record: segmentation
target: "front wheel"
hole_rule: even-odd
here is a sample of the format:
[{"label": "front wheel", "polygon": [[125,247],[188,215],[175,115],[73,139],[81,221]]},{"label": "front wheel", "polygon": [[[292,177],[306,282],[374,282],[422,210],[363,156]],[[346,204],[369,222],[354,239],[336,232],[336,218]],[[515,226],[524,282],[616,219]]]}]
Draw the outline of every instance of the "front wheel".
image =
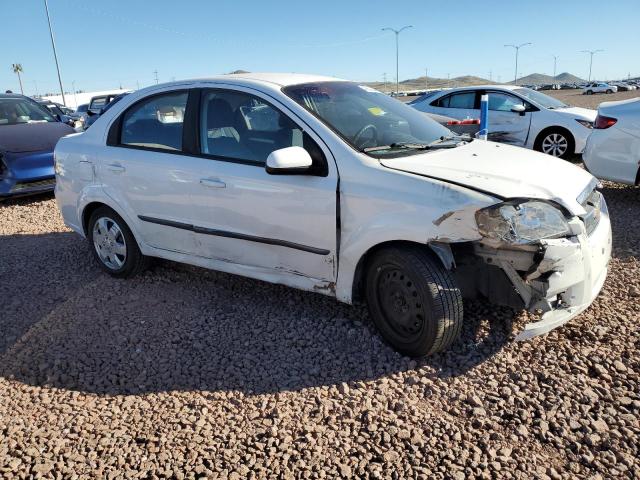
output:
[{"label": "front wheel", "polygon": [[606,92],[606,94],[612,94],[613,92],[611,89],[607,89]]},{"label": "front wheel", "polygon": [[592,95],[593,93],[593,91],[589,90],[587,92],[586,90],[586,95]]},{"label": "front wheel", "polygon": [[565,159],[575,152],[574,141],[571,135],[562,130],[550,130],[540,135],[534,146],[535,149],[549,155],[556,157]]},{"label": "front wheel", "polygon": [[369,263],[366,276],[366,298],[371,317],[385,340],[401,353],[411,356],[429,355],[447,348],[457,339],[461,331],[463,320],[463,307],[461,294],[452,277],[426,250],[416,247],[392,247],[379,251]]},{"label": "front wheel", "polygon": [[150,259],[142,254],[130,229],[121,217],[113,210],[105,206],[95,210],[90,217],[88,228],[88,239],[91,245],[94,256],[103,270],[115,277],[124,278],[131,277],[143,271],[148,265]]}]

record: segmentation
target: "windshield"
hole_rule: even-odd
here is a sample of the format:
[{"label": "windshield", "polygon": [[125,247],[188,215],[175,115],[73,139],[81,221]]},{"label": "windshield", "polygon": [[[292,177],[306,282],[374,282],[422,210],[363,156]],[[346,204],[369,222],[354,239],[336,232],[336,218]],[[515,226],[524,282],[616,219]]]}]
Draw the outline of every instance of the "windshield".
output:
[{"label": "windshield", "polygon": [[548,109],[565,108],[570,106],[552,97],[537,91],[532,90],[527,88],[519,88],[514,90],[515,92],[524,97],[531,100],[541,106]]},{"label": "windshield", "polygon": [[0,125],[12,125],[26,123],[31,123],[54,122],[56,121],[49,111],[39,105],[34,101],[24,98],[16,97],[18,98],[0,98]]},{"label": "windshield", "polygon": [[88,104],[85,104],[78,106],[76,110],[77,113],[82,113],[87,112],[88,108]]},{"label": "windshield", "polygon": [[[372,88],[349,82],[335,81],[337,82],[317,82],[290,86],[283,89],[286,94],[329,126],[354,148],[374,156],[399,156],[420,153],[417,146],[430,144],[441,138],[453,135],[451,131],[431,119],[426,115]],[[389,148],[375,150],[385,146]]]}]

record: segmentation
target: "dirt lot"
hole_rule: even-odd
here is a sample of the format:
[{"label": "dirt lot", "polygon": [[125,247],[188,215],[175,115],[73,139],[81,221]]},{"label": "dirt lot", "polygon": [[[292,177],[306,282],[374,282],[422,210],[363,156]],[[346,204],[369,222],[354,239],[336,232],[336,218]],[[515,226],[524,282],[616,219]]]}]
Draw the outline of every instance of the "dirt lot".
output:
[{"label": "dirt lot", "polygon": [[605,94],[583,95],[581,90],[559,90],[557,91],[543,91],[541,92],[552,96],[570,105],[593,109],[597,109],[599,104],[603,102],[626,100],[632,98],[636,98],[640,97],[640,90],[628,91],[611,94]]},{"label": "dirt lot", "polygon": [[529,342],[515,343],[512,335],[527,320],[524,315],[478,303],[467,305],[464,335],[451,351],[415,362],[395,353],[380,340],[363,309],[340,305],[330,298],[224,274],[162,262],[136,280],[115,280],[100,272],[90,257],[87,243],[63,226],[53,198],[43,197],[0,204],[0,478],[394,478],[639,478],[640,350],[640,189],[607,184],[604,188],[613,219],[615,244],[611,271],[603,292],[590,309],[565,327]]}]

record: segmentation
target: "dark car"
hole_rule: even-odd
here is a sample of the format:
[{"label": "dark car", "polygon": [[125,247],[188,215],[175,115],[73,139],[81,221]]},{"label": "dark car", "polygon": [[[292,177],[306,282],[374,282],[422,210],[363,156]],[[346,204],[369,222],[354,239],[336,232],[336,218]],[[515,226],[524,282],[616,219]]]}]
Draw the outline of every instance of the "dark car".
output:
[{"label": "dark car", "polygon": [[91,126],[99,117],[101,115],[114,105],[120,100],[131,92],[123,92],[125,93],[118,94],[112,97],[110,101],[105,105],[99,109],[98,113],[90,113],[94,111],[91,108],[94,98],[92,101],[87,112],[88,116],[85,118],[84,125],[85,130]]},{"label": "dark car", "polygon": [[55,184],[53,151],[58,139],[74,132],[73,128],[60,121],[48,110],[30,98],[15,94],[0,94],[0,198],[38,193],[53,190]]},{"label": "dark car", "polygon": [[75,128],[75,123],[80,120],[81,116],[77,114],[70,109],[62,105],[56,103],[49,100],[36,100],[38,103],[46,108],[59,120]]}]

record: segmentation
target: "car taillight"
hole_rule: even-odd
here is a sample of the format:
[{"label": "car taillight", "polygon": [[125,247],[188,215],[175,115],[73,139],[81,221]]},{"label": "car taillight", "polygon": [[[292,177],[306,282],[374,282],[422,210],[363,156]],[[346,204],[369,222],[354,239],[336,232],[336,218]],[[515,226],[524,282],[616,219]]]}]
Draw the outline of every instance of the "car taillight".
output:
[{"label": "car taillight", "polygon": [[594,126],[595,129],[606,129],[614,125],[617,121],[617,119],[615,118],[599,115],[597,115]]}]

